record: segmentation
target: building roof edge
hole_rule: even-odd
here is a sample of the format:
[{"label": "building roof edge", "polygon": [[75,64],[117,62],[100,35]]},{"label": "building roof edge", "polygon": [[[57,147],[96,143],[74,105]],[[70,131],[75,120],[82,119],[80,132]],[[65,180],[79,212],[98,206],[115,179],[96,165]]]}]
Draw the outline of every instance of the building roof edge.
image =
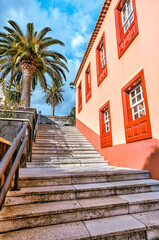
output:
[{"label": "building roof edge", "polygon": [[93,45],[95,41],[102,24],[103,21],[109,8],[110,4],[112,0],[105,0],[101,11],[100,13],[97,21],[92,34],[88,44],[82,60],[77,73],[74,81],[74,84],[75,86],[81,73],[85,63],[91,50]]}]

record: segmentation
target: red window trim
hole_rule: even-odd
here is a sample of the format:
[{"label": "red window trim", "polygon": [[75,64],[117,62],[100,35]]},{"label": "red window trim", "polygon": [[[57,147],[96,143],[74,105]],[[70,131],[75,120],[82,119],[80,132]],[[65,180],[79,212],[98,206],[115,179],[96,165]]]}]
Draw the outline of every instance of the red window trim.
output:
[{"label": "red window trim", "polygon": [[[122,88],[122,99],[123,107],[124,119],[125,131],[126,141],[127,143],[145,139],[150,138],[152,137],[151,126],[149,113],[147,97],[146,90],[144,75],[144,71],[142,69],[137,75]],[[133,120],[132,115],[132,110],[130,106],[130,99],[129,95],[130,91],[138,85],[140,81],[138,80],[141,79],[142,86],[143,92],[144,101],[145,105],[146,115],[143,116],[135,120]]]},{"label": "red window trim", "polygon": [[[112,146],[112,136],[111,121],[110,105],[110,101],[108,100],[99,110],[99,116],[100,130],[100,134],[101,148],[103,148],[107,147]],[[108,105],[109,114],[109,118],[110,130],[109,132],[106,132],[105,128],[104,113],[105,110]]]},{"label": "red window trim", "polygon": [[114,10],[115,14],[115,18],[116,32],[117,41],[118,53],[118,57],[119,59],[130,45],[134,39],[135,39],[139,32],[138,27],[137,17],[136,8],[135,0],[132,0],[133,10],[134,15],[134,19],[133,21],[126,32],[124,34],[124,30],[122,25],[122,21],[121,10],[123,6],[126,1],[127,0],[119,0]]},{"label": "red window trim", "polygon": [[81,80],[78,86],[78,114],[82,109],[82,82]]},{"label": "red window trim", "polygon": [[[90,99],[92,95],[91,84],[91,64],[89,63],[87,68],[85,72],[85,89],[86,103],[87,103],[89,99]],[[90,75],[90,85],[89,87],[89,82],[88,75]]]},{"label": "red window trim", "polygon": [[[107,68],[106,53],[105,35],[105,32],[103,32],[103,33],[98,44],[96,48],[96,61],[97,77],[97,86],[99,86],[105,78],[107,75]],[[100,55],[100,51],[101,47],[100,46],[103,39],[104,46],[105,58],[105,64],[103,68],[102,68],[101,64]]]}]

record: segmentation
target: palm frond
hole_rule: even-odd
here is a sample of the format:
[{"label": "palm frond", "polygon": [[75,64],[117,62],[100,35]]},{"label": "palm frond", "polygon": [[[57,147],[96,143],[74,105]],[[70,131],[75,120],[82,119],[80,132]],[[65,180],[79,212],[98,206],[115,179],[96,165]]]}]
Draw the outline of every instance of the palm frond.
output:
[{"label": "palm frond", "polygon": [[47,28],[43,28],[39,33],[37,36],[38,39],[41,40],[42,40],[45,35],[50,31],[51,31],[51,28],[49,27],[45,27]]},{"label": "palm frond", "polygon": [[51,40],[46,40],[46,41],[41,43],[40,46],[41,49],[43,49],[47,47],[55,44],[60,44],[58,45],[64,46],[64,43],[62,41],[55,39],[49,39]]},{"label": "palm frond", "polygon": [[28,23],[27,26],[27,33],[28,41],[31,41],[33,37],[34,27],[33,23]]},{"label": "palm frond", "polygon": [[11,26],[16,30],[16,32],[23,36],[22,30],[20,28],[16,22],[12,20],[10,20],[8,21]]}]

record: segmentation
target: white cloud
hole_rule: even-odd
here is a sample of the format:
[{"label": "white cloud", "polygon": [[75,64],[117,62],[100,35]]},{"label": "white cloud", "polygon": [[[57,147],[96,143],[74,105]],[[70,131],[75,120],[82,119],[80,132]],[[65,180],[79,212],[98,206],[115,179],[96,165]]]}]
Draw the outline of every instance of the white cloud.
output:
[{"label": "white cloud", "polygon": [[85,42],[83,35],[82,37],[78,32],[76,35],[72,40],[72,46],[74,49],[84,44]]}]

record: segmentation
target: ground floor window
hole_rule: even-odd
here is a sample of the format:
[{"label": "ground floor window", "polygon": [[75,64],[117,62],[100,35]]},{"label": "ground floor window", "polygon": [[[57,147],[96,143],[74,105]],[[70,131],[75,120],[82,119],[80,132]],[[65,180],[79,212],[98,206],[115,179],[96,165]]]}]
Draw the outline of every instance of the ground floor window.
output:
[{"label": "ground floor window", "polygon": [[147,97],[146,90],[144,75],[144,73],[142,69],[131,81],[129,81],[122,89],[123,110],[124,116],[125,130],[126,142],[131,142],[148,138],[152,137],[150,120],[149,113]]},{"label": "ground floor window", "polygon": [[108,101],[99,109],[99,113],[100,129],[100,134],[101,146],[102,148],[110,146],[112,146],[112,135],[111,126],[110,109],[110,101]]}]

